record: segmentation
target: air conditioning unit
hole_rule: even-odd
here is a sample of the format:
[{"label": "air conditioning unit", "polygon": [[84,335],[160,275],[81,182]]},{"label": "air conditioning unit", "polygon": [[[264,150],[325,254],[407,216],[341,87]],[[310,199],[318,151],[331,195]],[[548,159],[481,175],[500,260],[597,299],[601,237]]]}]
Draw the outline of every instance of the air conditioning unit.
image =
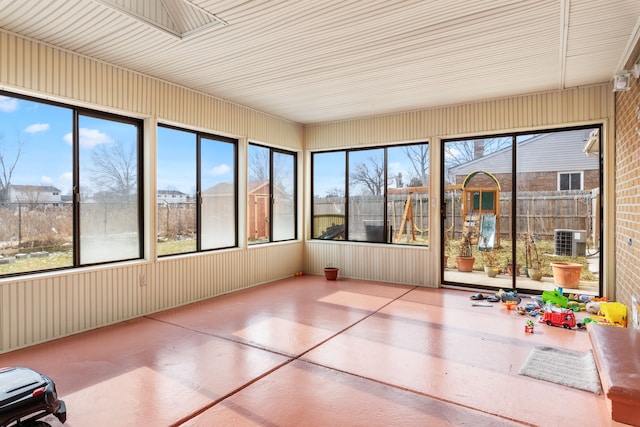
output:
[{"label": "air conditioning unit", "polygon": [[555,247],[554,254],[561,256],[586,256],[586,230],[556,229],[554,233],[554,241]]}]

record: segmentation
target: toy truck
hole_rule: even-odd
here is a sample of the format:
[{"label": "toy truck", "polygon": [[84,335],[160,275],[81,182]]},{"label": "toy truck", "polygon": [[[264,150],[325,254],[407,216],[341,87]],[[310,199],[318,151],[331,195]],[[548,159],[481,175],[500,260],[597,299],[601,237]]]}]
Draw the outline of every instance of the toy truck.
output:
[{"label": "toy truck", "polygon": [[576,327],[576,321],[574,313],[570,310],[564,310],[562,311],[545,311],[543,316],[542,321],[548,325],[553,326],[563,327],[567,329],[571,329]]}]

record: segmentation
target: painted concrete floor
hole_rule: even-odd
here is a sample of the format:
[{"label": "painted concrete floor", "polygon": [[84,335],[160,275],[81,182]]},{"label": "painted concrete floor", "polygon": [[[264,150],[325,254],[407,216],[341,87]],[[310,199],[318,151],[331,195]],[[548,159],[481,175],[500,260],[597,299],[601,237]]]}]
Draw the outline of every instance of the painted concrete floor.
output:
[{"label": "painted concrete floor", "polygon": [[[67,426],[409,426],[599,426],[620,425],[611,421],[604,396],[598,395],[522,376],[517,373],[533,347],[540,344],[585,352],[591,347],[585,330],[567,330],[536,323],[534,335],[523,332],[526,318],[497,304],[487,307],[471,306],[470,292],[385,284],[347,279],[330,282],[319,276],[295,277],[6,354],[0,355],[0,366],[25,365],[53,377],[68,410]],[[48,416],[51,426],[62,425]]]}]

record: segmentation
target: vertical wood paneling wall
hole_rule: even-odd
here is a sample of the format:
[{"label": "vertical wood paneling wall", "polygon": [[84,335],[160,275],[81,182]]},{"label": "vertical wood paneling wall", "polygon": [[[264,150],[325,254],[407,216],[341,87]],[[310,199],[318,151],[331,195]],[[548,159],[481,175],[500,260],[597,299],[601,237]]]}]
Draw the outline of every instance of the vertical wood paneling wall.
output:
[{"label": "vertical wood paneling wall", "polygon": [[[156,260],[150,255],[148,260],[13,278],[0,279],[0,353],[106,325],[293,275],[303,264],[303,244],[299,241],[160,259]],[[241,142],[240,153],[246,153],[245,145],[249,139],[297,151],[303,150],[303,126],[162,81],[19,37],[0,30],[0,88],[100,110],[145,118],[150,135],[155,135],[154,129],[158,119],[239,138]],[[147,136],[145,159],[146,217],[145,244],[148,248],[155,243],[150,236],[155,236],[155,156],[155,138]],[[246,162],[241,158],[240,171],[246,171]],[[141,286],[140,275],[146,276],[146,285]]]},{"label": "vertical wood paneling wall", "polygon": [[[310,152],[359,146],[383,145],[413,141],[430,141],[430,192],[432,196],[430,207],[430,248],[406,247],[398,250],[399,246],[371,245],[343,242],[306,241],[305,269],[320,274],[324,266],[332,262],[341,268],[341,274],[352,277],[428,286],[440,286],[440,219],[439,212],[441,139],[455,137],[466,137],[516,131],[557,128],[575,125],[604,123],[604,159],[605,185],[603,190],[604,222],[604,282],[609,295],[614,294],[615,266],[613,237],[614,223],[614,163],[613,134],[614,116],[612,87],[608,84],[591,86],[466,104],[305,126],[305,146],[307,150],[306,189],[310,192]],[[310,223],[305,230],[310,237]],[[311,209],[309,200],[306,208]]]}]

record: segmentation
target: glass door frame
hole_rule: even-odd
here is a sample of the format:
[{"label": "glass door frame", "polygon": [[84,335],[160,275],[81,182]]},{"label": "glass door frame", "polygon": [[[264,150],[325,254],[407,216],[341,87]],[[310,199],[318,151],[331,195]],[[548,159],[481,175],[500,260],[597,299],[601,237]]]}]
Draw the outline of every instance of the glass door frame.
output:
[{"label": "glass door frame", "polygon": [[[457,236],[448,236],[447,221],[450,215],[455,215],[451,220],[455,225],[456,214],[446,197],[451,188],[446,179],[448,172],[446,161],[447,151],[445,147],[447,143],[467,141],[485,140],[491,138],[510,138],[511,160],[511,183],[512,195],[509,206],[512,213],[508,221],[510,229],[516,231],[500,238],[511,243],[511,259],[517,259],[518,243],[521,232],[518,228],[518,219],[523,217],[518,214],[518,192],[523,193],[518,188],[518,141],[523,137],[582,130],[598,130],[599,145],[603,147],[602,124],[597,123],[589,125],[522,132],[454,138],[441,140],[440,171],[440,217],[441,259],[446,260],[448,240]],[[511,273],[509,282],[502,281],[499,285],[488,280],[482,280],[480,284],[474,280],[470,283],[458,280],[461,276],[457,276],[456,280],[446,279],[447,268],[456,269],[445,264],[441,266],[440,282],[446,286],[486,289],[490,288],[522,291],[528,293],[540,293],[540,289],[529,289],[519,283],[517,275]],[[591,254],[587,250],[587,256],[604,253],[604,246],[603,232],[604,224],[602,191],[604,182],[602,147],[598,153],[598,187],[601,195],[593,208],[593,221],[592,232],[596,234],[597,244],[596,250]],[[603,274],[599,274],[597,280],[597,296],[603,295]],[[598,264],[599,271],[602,272],[603,262],[603,257],[599,255]],[[461,203],[455,203],[459,207]],[[449,265],[453,264],[450,259]]]}]

